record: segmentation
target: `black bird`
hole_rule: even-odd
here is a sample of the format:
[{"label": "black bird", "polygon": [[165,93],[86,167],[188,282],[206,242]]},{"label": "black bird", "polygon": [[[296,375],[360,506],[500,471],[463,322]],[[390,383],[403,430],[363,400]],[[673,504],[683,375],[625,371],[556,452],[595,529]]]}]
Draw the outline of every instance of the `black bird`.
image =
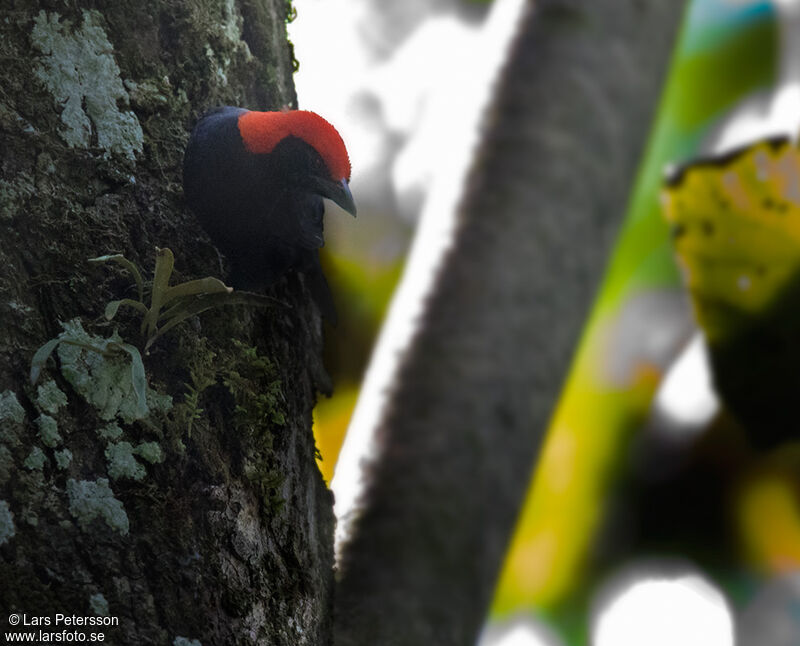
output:
[{"label": "black bird", "polygon": [[336,315],[332,297],[320,265],[318,249],[323,246],[323,198],[329,198],[355,217],[356,207],[348,185],[351,171],[348,154],[341,137],[332,125],[314,112],[294,110],[261,112],[226,106],[211,110],[203,116],[194,129],[185,152],[183,174],[184,191],[187,202],[216,246],[229,260],[232,270],[228,281],[235,289],[259,289],[271,284],[291,269],[303,273],[310,291],[325,318],[334,324]]}]

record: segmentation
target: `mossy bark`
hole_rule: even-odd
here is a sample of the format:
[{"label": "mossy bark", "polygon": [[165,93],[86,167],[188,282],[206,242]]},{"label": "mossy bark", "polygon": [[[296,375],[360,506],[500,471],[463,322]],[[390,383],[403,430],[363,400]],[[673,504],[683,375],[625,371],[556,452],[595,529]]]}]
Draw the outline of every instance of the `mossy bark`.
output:
[{"label": "mossy bark", "polygon": [[330,642],[333,519],[330,496],[315,466],[310,414],[322,375],[320,320],[298,276],[289,276],[271,290],[279,302],[265,310],[233,306],[204,313],[169,332],[143,357],[148,380],[147,415],[130,412],[124,399],[134,396],[109,375],[124,374],[129,357],[107,357],[62,343],[34,387],[27,379],[36,349],[62,332],[61,323],[78,319],[91,338],[108,339],[116,328],[124,341],[142,347],[135,311],[122,311],[112,324],[102,318],[106,302],[135,295],[129,275],[115,264],[91,265],[87,258],[119,252],[151,273],[156,247],[169,247],[176,256],[176,281],[221,274],[220,258],[183,203],[180,166],[190,128],[204,109],[225,103],[270,110],[293,104],[292,55],[285,35],[285,0],[156,0],[152,2],[14,2],[0,23],[0,149],[0,501],[0,616],[106,615],[118,618],[119,626],[106,629],[106,644],[322,644]]}]

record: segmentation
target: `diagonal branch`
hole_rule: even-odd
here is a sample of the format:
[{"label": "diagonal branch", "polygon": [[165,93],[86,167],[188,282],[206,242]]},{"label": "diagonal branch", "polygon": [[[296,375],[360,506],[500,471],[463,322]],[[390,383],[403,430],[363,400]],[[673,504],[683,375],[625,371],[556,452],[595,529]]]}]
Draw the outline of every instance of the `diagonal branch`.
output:
[{"label": "diagonal branch", "polygon": [[365,645],[473,644],[484,619],[502,559],[540,442],[624,210],[682,11],[682,3],[647,0],[539,0],[526,12],[487,119],[484,137],[457,214],[460,224],[427,303],[422,323],[405,356],[378,432],[380,453],[368,468],[369,483],[350,543],[344,547],[337,596],[337,646]]}]

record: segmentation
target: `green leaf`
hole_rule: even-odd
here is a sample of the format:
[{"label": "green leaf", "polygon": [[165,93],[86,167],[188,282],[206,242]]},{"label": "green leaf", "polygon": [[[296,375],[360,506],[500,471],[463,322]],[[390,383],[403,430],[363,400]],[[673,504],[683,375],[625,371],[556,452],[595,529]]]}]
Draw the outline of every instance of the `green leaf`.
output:
[{"label": "green leaf", "polygon": [[736,152],[719,157],[703,158],[684,166],[664,190],[661,201],[665,217],[673,229],[673,243],[694,308],[697,320],[712,346],[734,339],[744,330],[763,317],[789,294],[800,270],[800,206],[795,195],[800,168],[800,150],[789,139],[777,140],[759,141]]},{"label": "green leaf", "polygon": [[79,347],[86,350],[94,352],[103,356],[109,355],[107,349],[109,344],[108,340],[103,341],[102,345],[98,346],[80,339],[78,339],[68,336],[62,334],[62,335],[59,341],[65,344]]},{"label": "green leaf", "polygon": [[157,329],[157,323],[160,311],[168,288],[169,282],[174,266],[174,256],[169,248],[156,248],[156,261],[154,274],[150,308],[142,323],[143,331],[149,340],[153,338]]},{"label": "green leaf", "polygon": [[280,301],[266,296],[249,292],[239,292],[233,291],[214,294],[207,294],[199,296],[181,307],[175,307],[168,310],[174,313],[168,318],[166,323],[158,330],[156,334],[149,338],[145,347],[145,352],[162,335],[189,317],[199,314],[211,308],[223,305],[244,305],[267,306]]},{"label": "green leaf", "polygon": [[144,298],[144,282],[138,267],[131,261],[126,258],[121,254],[112,254],[88,259],[88,262],[93,263],[101,263],[111,261],[115,262],[125,268],[132,274],[137,286],[139,300],[143,302]]},{"label": "green leaf", "polygon": [[148,311],[147,307],[141,302],[130,299],[122,299],[120,300],[112,301],[107,304],[104,315],[107,320],[112,320],[115,316],[120,306],[124,305],[132,307],[146,315]]},{"label": "green leaf", "polygon": [[166,305],[176,299],[188,296],[194,296],[204,294],[229,293],[233,291],[233,288],[226,286],[223,282],[216,278],[210,277],[198,279],[185,282],[167,289],[163,299],[162,305]]},{"label": "green leaf", "polygon": [[142,418],[148,415],[148,409],[146,399],[146,380],[145,371],[141,355],[136,347],[127,343],[114,341],[107,343],[109,347],[117,348],[129,354],[131,359],[131,381],[137,401],[137,414]]},{"label": "green leaf", "polygon": [[171,318],[187,308],[194,302],[196,297],[186,297],[184,298],[176,299],[173,304],[161,313],[158,320],[161,322]]},{"label": "green leaf", "polygon": [[54,338],[47,342],[37,350],[32,359],[31,364],[30,380],[32,385],[36,383],[41,372],[47,360],[61,340],[60,338]]}]

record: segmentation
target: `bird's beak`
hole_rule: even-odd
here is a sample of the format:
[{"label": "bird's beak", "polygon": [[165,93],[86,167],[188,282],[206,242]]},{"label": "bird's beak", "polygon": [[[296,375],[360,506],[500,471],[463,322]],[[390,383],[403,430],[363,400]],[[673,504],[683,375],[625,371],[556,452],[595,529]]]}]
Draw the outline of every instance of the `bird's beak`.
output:
[{"label": "bird's beak", "polygon": [[315,193],[323,197],[330,199],[343,209],[355,217],[357,212],[356,206],[353,197],[346,179],[342,179],[340,183],[320,178],[315,178],[313,188]]}]

